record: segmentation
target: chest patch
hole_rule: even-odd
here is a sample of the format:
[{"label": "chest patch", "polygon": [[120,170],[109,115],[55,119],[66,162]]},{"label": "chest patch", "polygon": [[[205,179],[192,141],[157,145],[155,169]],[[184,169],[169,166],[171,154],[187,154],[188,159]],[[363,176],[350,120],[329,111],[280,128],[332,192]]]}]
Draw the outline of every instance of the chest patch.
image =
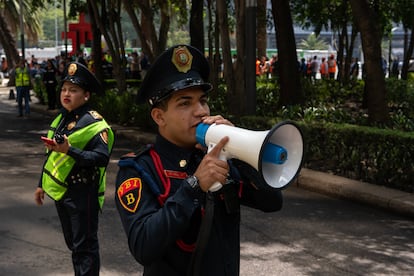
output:
[{"label": "chest patch", "polygon": [[117,196],[119,201],[125,210],[126,210],[132,213],[135,213],[136,211],[141,198],[142,184],[141,179],[139,178],[130,178],[126,180],[118,187],[117,192]]}]

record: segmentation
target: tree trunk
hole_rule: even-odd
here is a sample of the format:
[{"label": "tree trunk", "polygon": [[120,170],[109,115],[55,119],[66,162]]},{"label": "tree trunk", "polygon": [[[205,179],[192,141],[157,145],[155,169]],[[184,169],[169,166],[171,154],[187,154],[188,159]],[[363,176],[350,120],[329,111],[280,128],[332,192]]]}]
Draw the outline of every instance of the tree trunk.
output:
[{"label": "tree trunk", "polygon": [[93,35],[92,48],[92,55],[94,67],[94,73],[97,79],[103,84],[104,79],[104,75],[102,65],[102,55],[101,34],[94,16],[93,15],[93,11],[91,6],[89,2],[88,4],[88,9],[90,17],[91,23],[91,27]]},{"label": "tree trunk", "polygon": [[368,113],[369,119],[371,123],[386,123],[389,117],[386,98],[385,79],[384,73],[382,69],[381,38],[379,27],[380,23],[379,18],[375,11],[371,8],[368,0],[350,0],[353,15],[357,22],[361,35],[362,49],[363,47],[366,78],[365,89],[366,89]]},{"label": "tree trunk", "polygon": [[219,27],[221,40],[222,58],[223,66],[223,76],[226,83],[227,89],[229,111],[237,117],[240,115],[239,108],[240,106],[239,101],[235,95],[235,89],[234,82],[232,61],[229,30],[228,23],[228,16],[226,2],[225,0],[217,0],[217,11],[219,23]]},{"label": "tree trunk", "polygon": [[266,8],[267,0],[257,0],[257,57],[261,58],[262,56],[267,57],[267,27],[267,10]]},{"label": "tree trunk", "polygon": [[233,96],[236,103],[237,103],[237,107],[233,108],[238,108],[241,114],[245,114],[247,109],[246,92],[245,64],[246,64],[245,33],[246,10],[245,5],[245,0],[235,0],[236,24],[236,30],[237,28],[236,37],[237,57],[235,63],[233,64],[234,76],[235,81],[234,86]]},{"label": "tree trunk", "polygon": [[276,32],[280,78],[280,95],[279,106],[286,106],[290,105],[301,104],[304,102],[304,98],[301,85],[299,72],[298,68],[295,38],[293,29],[293,25],[289,3],[289,1],[283,0],[272,0],[272,9],[274,24],[276,28]]},{"label": "tree trunk", "polygon": [[190,26],[190,33],[191,45],[195,47],[204,53],[204,34],[203,13],[203,1],[192,1],[191,4]]},{"label": "tree trunk", "polygon": [[406,80],[407,80],[408,74],[409,63],[414,49],[414,32],[413,34],[414,28],[414,19],[413,21],[413,25],[411,29],[411,31],[410,42],[409,42],[407,50],[404,53],[404,59],[402,68],[401,73],[401,79]]},{"label": "tree trunk", "polygon": [[149,43],[149,40],[144,32],[142,27],[135,12],[130,0],[123,0],[124,7],[126,11],[139,38],[142,51],[143,51],[150,61],[151,62],[153,62],[155,58],[154,55],[153,51]]},{"label": "tree trunk", "polygon": [[0,15],[0,44],[3,46],[8,64],[8,66],[9,70],[13,69],[19,60],[19,54],[17,50],[16,42],[13,35],[10,30],[7,23],[4,21],[4,17]]},{"label": "tree trunk", "polygon": [[[127,87],[125,69],[126,65],[125,60],[125,53],[120,20],[120,9],[121,5],[120,2],[115,3],[111,2],[101,1],[101,14],[99,11],[97,2],[89,0],[88,2],[90,6],[100,31],[104,36],[109,52],[112,57],[113,75],[116,81],[119,94],[120,93],[124,93]],[[110,7],[106,7],[108,3]]]}]

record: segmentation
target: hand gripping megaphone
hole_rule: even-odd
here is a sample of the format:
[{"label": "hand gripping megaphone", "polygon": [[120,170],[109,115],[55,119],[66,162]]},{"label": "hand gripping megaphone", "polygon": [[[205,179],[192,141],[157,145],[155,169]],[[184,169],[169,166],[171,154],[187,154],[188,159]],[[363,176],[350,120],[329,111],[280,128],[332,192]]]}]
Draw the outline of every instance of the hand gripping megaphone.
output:
[{"label": "hand gripping megaphone", "polygon": [[[265,131],[254,131],[226,125],[221,125],[214,124],[210,125],[201,123],[196,127],[196,138],[198,143],[208,148],[208,153],[223,137],[228,136],[229,140],[222,150],[219,157],[222,160],[228,160],[234,158],[245,162],[257,170],[264,181],[268,186],[279,189],[283,188],[292,182],[299,173],[303,159],[303,138],[300,130],[293,122],[285,121],[274,126],[271,130]],[[222,183],[215,183],[210,189],[210,191],[217,191],[222,187]]]}]

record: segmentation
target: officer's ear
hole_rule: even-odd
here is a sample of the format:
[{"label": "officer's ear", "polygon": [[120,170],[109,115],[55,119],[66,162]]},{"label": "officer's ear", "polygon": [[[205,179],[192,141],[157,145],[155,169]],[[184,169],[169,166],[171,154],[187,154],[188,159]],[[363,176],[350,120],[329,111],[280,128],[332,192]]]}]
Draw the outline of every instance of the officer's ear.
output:
[{"label": "officer's ear", "polygon": [[91,93],[89,91],[85,91],[85,101],[88,101],[90,98]]},{"label": "officer's ear", "polygon": [[159,126],[163,126],[165,122],[164,117],[164,110],[160,108],[156,107],[155,107],[151,109],[151,116],[155,123]]}]

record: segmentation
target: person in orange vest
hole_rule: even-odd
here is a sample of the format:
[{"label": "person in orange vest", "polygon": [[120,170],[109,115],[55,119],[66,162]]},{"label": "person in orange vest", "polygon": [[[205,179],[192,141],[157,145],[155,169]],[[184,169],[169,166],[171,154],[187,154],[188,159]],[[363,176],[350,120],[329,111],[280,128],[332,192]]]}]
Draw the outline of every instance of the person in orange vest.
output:
[{"label": "person in orange vest", "polygon": [[320,71],[321,77],[321,79],[328,79],[329,77],[328,69],[328,65],[326,61],[326,59],[327,58],[323,57],[322,58],[319,71]]},{"label": "person in orange vest", "polygon": [[329,77],[330,79],[334,79],[335,78],[336,68],[336,61],[333,54],[329,57],[328,62],[328,69]]},{"label": "person in orange vest", "polygon": [[256,76],[260,76],[261,74],[261,62],[259,58],[257,58],[256,61]]}]

